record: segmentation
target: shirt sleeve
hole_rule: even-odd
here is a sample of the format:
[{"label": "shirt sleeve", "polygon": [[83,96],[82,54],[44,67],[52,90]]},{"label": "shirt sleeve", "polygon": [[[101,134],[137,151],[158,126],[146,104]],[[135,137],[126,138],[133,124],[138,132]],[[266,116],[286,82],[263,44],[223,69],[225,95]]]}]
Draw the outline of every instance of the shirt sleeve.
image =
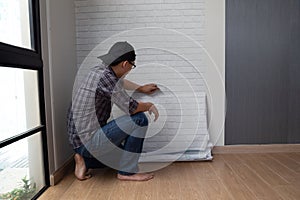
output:
[{"label": "shirt sleeve", "polygon": [[113,91],[111,99],[113,103],[114,103],[123,111],[128,114],[131,114],[137,109],[138,103],[136,100],[129,96],[123,88],[119,88],[119,89]]}]

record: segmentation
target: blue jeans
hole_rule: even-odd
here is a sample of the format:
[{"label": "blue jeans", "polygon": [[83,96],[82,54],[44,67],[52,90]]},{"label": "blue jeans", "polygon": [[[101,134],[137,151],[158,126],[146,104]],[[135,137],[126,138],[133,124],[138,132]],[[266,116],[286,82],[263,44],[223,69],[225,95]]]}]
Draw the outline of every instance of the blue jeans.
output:
[{"label": "blue jeans", "polygon": [[114,168],[119,170],[118,174],[126,175],[130,175],[134,174],[138,172],[138,160],[142,151],[143,144],[147,129],[148,124],[148,120],[144,113],[141,112],[130,116],[126,115],[111,121],[107,124],[99,129],[93,136],[90,141],[76,150],[75,151],[84,157],[86,164],[87,168],[101,168],[107,166]]},{"label": "blue jeans", "polygon": [[82,145],[78,148],[74,149],[75,152],[79,154],[84,158],[85,164],[87,169],[95,169],[100,168],[104,168],[108,167],[106,165],[102,163],[92,155],[90,153],[85,147],[86,146]]}]

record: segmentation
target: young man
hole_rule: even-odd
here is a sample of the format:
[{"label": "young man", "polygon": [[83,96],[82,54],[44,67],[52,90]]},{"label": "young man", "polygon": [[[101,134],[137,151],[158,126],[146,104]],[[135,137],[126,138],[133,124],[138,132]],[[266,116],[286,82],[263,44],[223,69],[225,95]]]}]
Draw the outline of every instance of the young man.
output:
[{"label": "young man", "polygon": [[[70,143],[72,144],[75,152],[75,176],[80,180],[84,180],[91,177],[87,170],[91,168],[97,168],[107,166],[118,169],[117,179],[124,180],[144,181],[152,179],[154,175],[151,173],[139,173],[138,166],[138,161],[143,145],[145,135],[147,130],[148,122],[147,118],[143,112],[147,112],[155,114],[155,121],[159,115],[158,111],[154,104],[150,102],[138,102],[127,94],[125,90],[136,90],[143,93],[148,94],[154,93],[159,88],[154,84],[148,84],[140,86],[123,78],[135,67],[135,52],[133,47],[127,42],[116,42],[110,49],[108,53],[99,57],[103,61],[102,65],[92,68],[86,78],[80,85],[79,89],[73,92],[72,103],[68,112],[68,130]],[[111,121],[107,122],[111,115],[112,107],[114,103],[127,114]]]}]

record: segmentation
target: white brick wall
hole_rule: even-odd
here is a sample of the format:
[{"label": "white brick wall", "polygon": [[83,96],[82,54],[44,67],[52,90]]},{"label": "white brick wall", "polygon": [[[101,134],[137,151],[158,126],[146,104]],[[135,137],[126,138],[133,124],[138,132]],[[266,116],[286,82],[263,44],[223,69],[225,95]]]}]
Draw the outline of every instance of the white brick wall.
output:
[{"label": "white brick wall", "polygon": [[[205,39],[204,20],[205,22],[205,0],[121,0],[75,0],[76,27],[77,37],[77,46],[78,64],[80,65],[89,52],[101,42],[111,36],[127,30],[135,28],[154,27],[160,27],[178,31],[191,37],[198,42],[203,43]],[[142,44],[146,37],[148,42],[166,42],[166,46],[171,45],[167,43],[171,43],[172,46],[184,47],[184,41],[180,42],[176,37],[169,38],[169,34],[163,35],[163,33],[150,37],[149,33],[145,31],[145,35],[141,35],[130,42],[134,43],[138,42]],[[183,49],[186,51],[191,53],[190,49]],[[179,43],[174,44],[175,40]],[[199,55],[199,51],[195,53]]]},{"label": "white brick wall", "polygon": [[[205,26],[205,0],[75,0],[77,61],[78,67],[85,68],[96,65],[99,61],[96,57],[105,53],[112,44],[117,41],[127,41],[132,44],[136,48],[137,58],[136,63],[138,67],[131,72],[128,76],[129,79],[141,84],[152,82],[158,83],[170,88],[179,99],[184,99],[184,105],[179,109],[176,105],[168,109],[168,120],[173,118],[179,121],[180,115],[174,116],[170,113],[177,114],[174,110],[178,109],[190,111],[194,110],[195,114],[183,120],[190,120],[195,122],[182,121],[182,134],[195,124],[199,123],[199,133],[205,135],[196,141],[202,141],[206,144],[208,139],[206,129],[206,120],[202,120],[206,112],[205,103],[205,98],[196,110],[192,104],[196,102],[191,98],[197,98],[202,95],[207,89],[203,76],[205,70],[204,57],[205,53],[201,46],[204,45],[206,37]],[[172,129],[172,127],[167,127],[164,131],[167,136]],[[170,123],[165,126],[172,126]],[[183,97],[191,96],[187,98]]]}]

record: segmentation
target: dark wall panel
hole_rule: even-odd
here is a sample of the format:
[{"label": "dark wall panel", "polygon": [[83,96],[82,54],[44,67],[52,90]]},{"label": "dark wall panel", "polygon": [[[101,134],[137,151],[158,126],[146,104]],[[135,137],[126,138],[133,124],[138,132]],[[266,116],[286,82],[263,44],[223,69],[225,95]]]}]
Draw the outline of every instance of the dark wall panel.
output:
[{"label": "dark wall panel", "polygon": [[289,103],[288,101],[289,108],[288,129],[289,127],[288,138],[288,143],[300,143],[300,0],[293,0],[291,6],[294,9],[291,9],[291,16],[290,20],[291,30],[290,34],[291,34],[290,42],[289,61],[289,72],[288,76],[289,84]]},{"label": "dark wall panel", "polygon": [[293,96],[291,92],[299,92],[299,88],[300,79],[294,74],[299,73],[299,46],[295,45],[291,40],[298,40],[300,31],[295,25],[299,24],[299,16],[296,20],[294,17],[299,14],[299,0],[227,0],[226,5],[226,81],[227,107],[225,141],[226,144],[255,144],[278,143],[286,143],[294,141],[300,136],[296,132],[300,130],[297,121],[298,113],[295,112],[296,107],[299,111],[299,95]]}]

